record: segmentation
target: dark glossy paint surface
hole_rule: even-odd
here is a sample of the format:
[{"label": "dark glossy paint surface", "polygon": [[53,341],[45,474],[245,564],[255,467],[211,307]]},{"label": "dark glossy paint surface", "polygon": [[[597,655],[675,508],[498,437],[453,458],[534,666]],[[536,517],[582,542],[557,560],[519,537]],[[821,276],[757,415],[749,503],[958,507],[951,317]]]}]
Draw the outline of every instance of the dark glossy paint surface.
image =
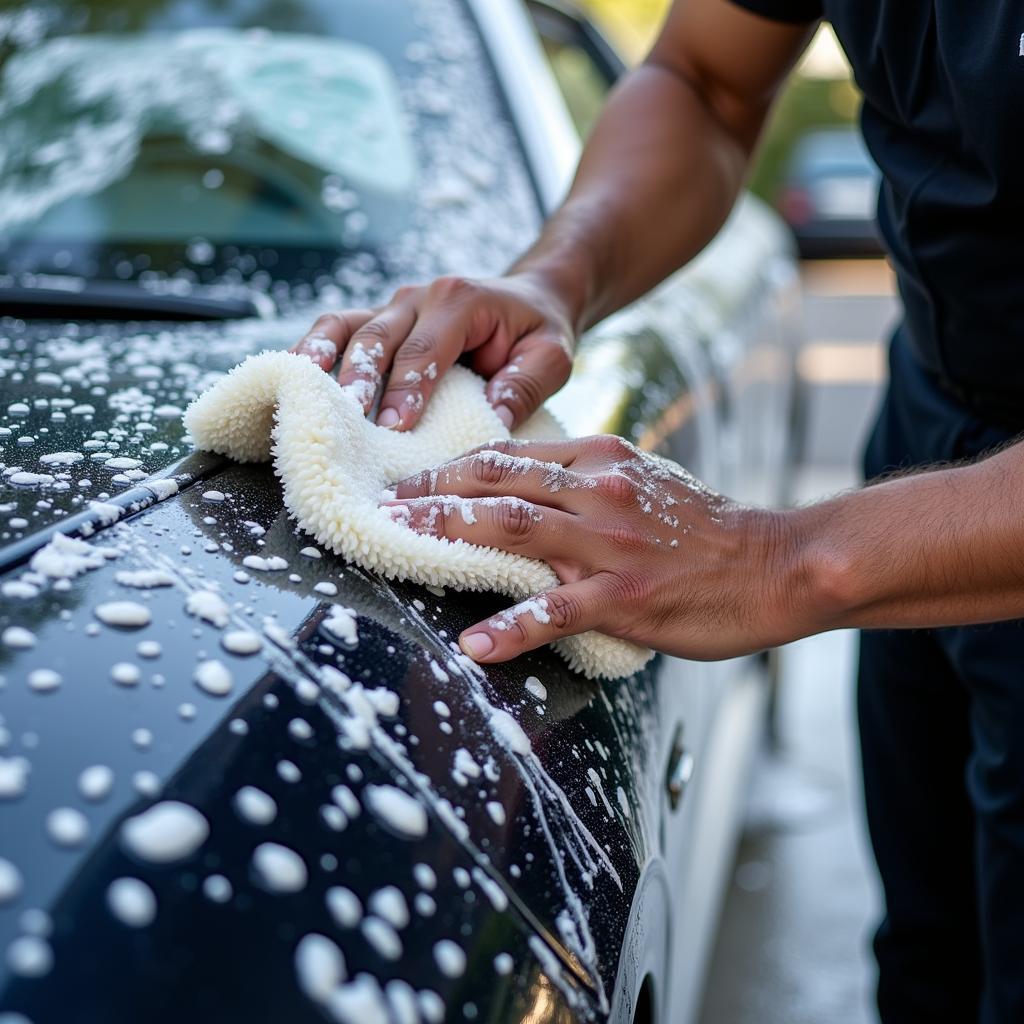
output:
[{"label": "dark glossy paint surface", "polygon": [[[53,916],[55,967],[46,978],[9,980],[2,1002],[38,1021],[57,1020],[70,999],[94,1013],[81,1020],[215,1018],[227,1009],[262,1020],[306,1002],[295,989],[292,950],[304,933],[319,932],[339,942],[352,976],[362,971],[437,991],[452,1008],[473,1002],[486,1019],[517,1019],[533,999],[577,999],[576,1013],[601,1003],[597,995],[614,977],[632,891],[648,852],[650,815],[642,785],[657,726],[651,717],[653,676],[599,686],[570,675],[552,654],[537,654],[477,676],[452,659],[450,636],[499,604],[494,599],[384,583],[330,559],[304,559],[269,469],[234,468],[209,483],[231,496],[226,503],[205,502],[195,488],[97,537],[122,551],[109,565],[78,578],[68,593],[39,599],[40,619],[17,618],[38,633],[36,649],[4,655],[3,714],[15,732],[8,753],[22,753],[32,764],[25,796],[4,805],[4,855],[21,868],[26,886],[20,900],[0,912],[0,945],[17,935],[19,910],[45,906]],[[160,778],[160,798],[181,800],[202,810],[212,835],[193,856],[172,866],[139,863],[119,843],[118,822],[154,802],[133,791],[132,775],[144,769]],[[358,930],[339,930],[326,913],[323,892],[340,883],[366,900],[380,886],[397,885],[413,910],[398,963],[381,959]],[[399,838],[366,809],[336,833],[321,812],[339,783],[360,797],[366,784],[396,781],[424,795],[434,812],[425,838]],[[371,689],[382,685],[399,696],[398,714],[380,717],[378,734],[364,751],[343,722],[352,712],[327,690],[305,704],[293,689],[326,663]],[[266,615],[297,641],[253,657],[234,657],[219,649],[217,629],[183,614],[186,591],[215,584],[239,624],[261,629]],[[114,582],[116,571],[153,564],[169,566],[179,585],[141,592],[154,624],[131,633],[108,626],[88,636],[92,608],[102,600],[139,596]],[[251,850],[267,839],[295,849],[309,868],[310,881],[298,894],[268,894],[252,881]],[[150,884],[160,906],[154,926],[135,932],[114,919],[103,903],[107,884],[126,874]],[[58,849],[46,835],[45,817],[55,806],[82,806],[90,820],[91,842],[76,850]],[[345,650],[320,624],[328,605],[312,588],[325,580],[340,587],[335,601],[359,612],[359,645]],[[274,823],[261,828],[239,819],[231,798],[245,784],[271,793],[280,809]],[[235,677],[229,698],[210,697],[192,683],[194,666],[201,657],[220,657]],[[117,780],[110,798],[90,805],[75,792],[78,772],[96,762],[111,766]],[[440,975],[430,951],[439,938],[456,938],[471,961],[460,980]],[[493,708],[508,709],[529,737],[529,752],[508,750],[488,722]],[[439,878],[433,913],[417,913],[414,863],[429,863]],[[234,581],[244,555],[261,552],[286,558],[288,569]],[[581,899],[595,949],[574,948],[571,896]],[[53,694],[32,692],[26,674],[40,665],[58,670],[64,681]],[[224,874],[235,891],[230,904],[216,904],[201,893],[209,874]],[[545,943],[559,986],[538,981],[538,959],[526,946],[531,936]],[[138,686],[120,687],[110,679],[110,665],[127,659],[143,669]],[[478,778],[452,773],[460,747],[481,767]],[[162,654],[150,661],[133,652],[139,638],[161,640]],[[493,957],[510,952],[516,968],[509,979],[494,973]],[[299,768],[299,782],[284,782],[275,766],[284,758]],[[287,727],[296,718],[309,722],[314,736],[296,740]],[[523,688],[531,674],[548,688],[545,702]],[[152,730],[152,745],[140,750],[131,738],[138,727]],[[588,832],[604,850],[606,864],[582,838]],[[263,526],[262,548],[242,521]],[[489,801],[504,808],[501,825],[486,810]],[[248,723],[247,736],[231,732],[232,718]],[[196,705],[194,719],[180,717],[182,701]],[[434,701],[445,701],[451,717],[439,716]]]}]

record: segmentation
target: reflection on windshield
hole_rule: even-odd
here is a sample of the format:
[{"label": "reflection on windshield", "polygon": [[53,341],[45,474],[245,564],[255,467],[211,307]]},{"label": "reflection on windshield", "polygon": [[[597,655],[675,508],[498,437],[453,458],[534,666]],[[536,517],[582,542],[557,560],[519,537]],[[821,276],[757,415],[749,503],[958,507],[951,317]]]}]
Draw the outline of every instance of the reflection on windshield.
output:
[{"label": "reflection on windshield", "polygon": [[58,39],[9,60],[4,70],[0,116],[7,136],[0,189],[0,229],[29,228],[35,237],[171,241],[201,235],[211,242],[252,241],[342,245],[368,218],[323,204],[320,197],[323,174],[340,175],[371,200],[400,200],[414,184],[412,148],[405,137],[397,89],[386,63],[369,49],[342,41],[222,29],[135,38],[98,35]]},{"label": "reflection on windshield", "polygon": [[26,0],[23,9],[0,19],[0,279],[43,273],[150,282],[247,284],[301,301],[334,287],[358,305],[379,301],[400,281],[420,280],[445,273],[489,274],[502,270],[535,230],[537,211],[522,158],[480,41],[461,0],[146,0],[54,3]]}]

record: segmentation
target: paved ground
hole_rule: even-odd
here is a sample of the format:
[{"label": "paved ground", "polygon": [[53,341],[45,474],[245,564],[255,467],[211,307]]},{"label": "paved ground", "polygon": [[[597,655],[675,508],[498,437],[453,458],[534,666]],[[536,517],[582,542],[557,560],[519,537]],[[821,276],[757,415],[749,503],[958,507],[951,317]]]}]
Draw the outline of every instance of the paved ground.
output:
[{"label": "paved ground", "polygon": [[[876,885],[863,827],[852,706],[855,634],[843,632],[812,638],[784,649],[779,704],[779,750],[764,753],[757,770],[744,833],[712,963],[701,1024],[870,1024],[873,978],[868,942],[877,910]],[[853,485],[858,452],[885,376],[884,340],[898,313],[890,276],[882,263],[838,263],[805,266],[807,344],[798,363],[807,392],[808,416],[799,497],[806,500]]]}]

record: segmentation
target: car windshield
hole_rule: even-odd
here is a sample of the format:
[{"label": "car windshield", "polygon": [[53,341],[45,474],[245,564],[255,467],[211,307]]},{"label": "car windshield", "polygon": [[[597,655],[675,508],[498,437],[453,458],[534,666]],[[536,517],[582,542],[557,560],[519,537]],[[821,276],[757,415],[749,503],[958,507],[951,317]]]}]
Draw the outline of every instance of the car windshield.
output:
[{"label": "car windshield", "polygon": [[[99,279],[276,282],[350,285],[356,279],[489,270],[480,243],[483,236],[520,231],[537,217],[530,190],[492,81],[473,27],[456,0],[241,0],[138,0],[134,2],[14,6],[0,17],[0,275],[65,274]],[[426,255],[441,237],[450,255],[439,261]]]}]

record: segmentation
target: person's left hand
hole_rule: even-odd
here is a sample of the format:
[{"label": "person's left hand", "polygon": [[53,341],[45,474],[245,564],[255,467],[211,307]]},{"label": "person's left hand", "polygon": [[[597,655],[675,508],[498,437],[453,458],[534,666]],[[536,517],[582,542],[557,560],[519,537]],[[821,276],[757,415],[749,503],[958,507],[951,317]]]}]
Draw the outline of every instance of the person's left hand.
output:
[{"label": "person's left hand", "polygon": [[495,547],[548,562],[562,585],[462,631],[459,643],[466,654],[482,663],[505,661],[558,638],[594,629],[675,655],[706,660],[737,656],[791,639],[796,635],[789,595],[777,569],[784,554],[778,513],[740,506],[709,490],[676,464],[644,452],[615,436],[599,436],[558,442],[495,442],[398,484],[396,500],[384,503],[393,516],[419,532]]}]

